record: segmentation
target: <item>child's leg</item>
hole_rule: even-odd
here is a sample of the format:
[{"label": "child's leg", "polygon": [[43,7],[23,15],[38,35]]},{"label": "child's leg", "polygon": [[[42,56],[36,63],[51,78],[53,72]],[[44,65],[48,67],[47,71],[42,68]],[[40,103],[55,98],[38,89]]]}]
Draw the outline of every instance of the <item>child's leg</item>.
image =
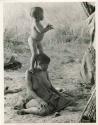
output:
[{"label": "child's leg", "polygon": [[41,43],[40,42],[37,46],[37,47],[39,51],[39,53],[43,53],[43,48]]},{"label": "child's leg", "polygon": [[37,53],[36,41],[33,40],[32,37],[29,37],[28,39],[28,43],[31,51],[31,55],[30,64],[30,70],[33,70],[34,68],[34,55],[38,54]]}]

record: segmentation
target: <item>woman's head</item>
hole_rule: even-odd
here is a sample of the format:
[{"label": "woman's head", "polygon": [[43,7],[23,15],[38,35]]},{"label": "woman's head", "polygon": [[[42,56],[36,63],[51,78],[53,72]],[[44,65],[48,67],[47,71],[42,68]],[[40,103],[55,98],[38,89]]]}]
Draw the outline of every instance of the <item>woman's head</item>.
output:
[{"label": "woman's head", "polygon": [[43,15],[43,9],[40,7],[33,7],[32,9],[31,7],[30,16],[32,17],[39,21],[42,20],[43,20],[44,16]]},{"label": "woman's head", "polygon": [[49,62],[50,64],[50,59],[47,55],[42,53],[43,54],[38,54],[36,57],[36,61],[39,66],[40,66],[42,70],[47,70],[48,68]]}]

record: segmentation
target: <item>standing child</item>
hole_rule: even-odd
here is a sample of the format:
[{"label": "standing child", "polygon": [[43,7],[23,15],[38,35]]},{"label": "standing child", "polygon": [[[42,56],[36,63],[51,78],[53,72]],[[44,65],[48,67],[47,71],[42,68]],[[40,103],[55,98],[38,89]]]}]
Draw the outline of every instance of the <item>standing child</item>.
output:
[{"label": "standing child", "polygon": [[31,28],[31,33],[28,39],[28,43],[31,51],[32,57],[31,55],[30,67],[30,71],[31,69],[33,73],[34,65],[34,60],[36,55],[42,53],[43,53],[43,48],[41,42],[43,38],[45,33],[50,30],[53,29],[52,25],[48,25],[44,28],[41,23],[42,20],[44,19],[43,10],[41,7],[35,7],[31,9],[30,16],[32,17],[33,21]]}]

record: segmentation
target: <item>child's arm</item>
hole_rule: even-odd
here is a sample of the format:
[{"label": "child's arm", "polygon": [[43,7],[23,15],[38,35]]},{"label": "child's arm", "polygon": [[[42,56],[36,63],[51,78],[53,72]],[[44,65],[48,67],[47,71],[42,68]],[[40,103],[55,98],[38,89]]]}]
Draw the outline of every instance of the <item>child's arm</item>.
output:
[{"label": "child's arm", "polygon": [[54,28],[53,27],[53,26],[49,24],[42,30],[42,33],[44,33]]},{"label": "child's arm", "polygon": [[[32,88],[33,88],[33,85],[32,74],[33,76],[32,71],[31,73],[28,69],[25,74],[26,85],[27,91],[27,95],[25,99],[26,103],[27,102],[34,98],[39,99],[41,98],[38,96],[37,95]],[[33,95],[30,94],[31,92],[32,94]]]},{"label": "child's arm", "polygon": [[44,29],[40,31],[36,25],[34,26],[34,30],[38,33],[43,34],[52,29],[53,29],[53,26],[49,24],[44,28],[42,28]]}]

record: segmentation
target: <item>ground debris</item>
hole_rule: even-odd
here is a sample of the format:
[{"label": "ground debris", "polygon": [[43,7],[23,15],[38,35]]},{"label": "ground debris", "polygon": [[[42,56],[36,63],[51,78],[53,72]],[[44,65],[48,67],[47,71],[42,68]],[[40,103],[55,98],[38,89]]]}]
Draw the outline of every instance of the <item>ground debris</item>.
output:
[{"label": "ground debris", "polygon": [[4,69],[6,70],[10,70],[8,69],[12,70],[16,70],[22,67],[22,65],[19,61],[15,60],[15,57],[13,56],[11,56],[10,60],[6,63],[4,63]]}]

